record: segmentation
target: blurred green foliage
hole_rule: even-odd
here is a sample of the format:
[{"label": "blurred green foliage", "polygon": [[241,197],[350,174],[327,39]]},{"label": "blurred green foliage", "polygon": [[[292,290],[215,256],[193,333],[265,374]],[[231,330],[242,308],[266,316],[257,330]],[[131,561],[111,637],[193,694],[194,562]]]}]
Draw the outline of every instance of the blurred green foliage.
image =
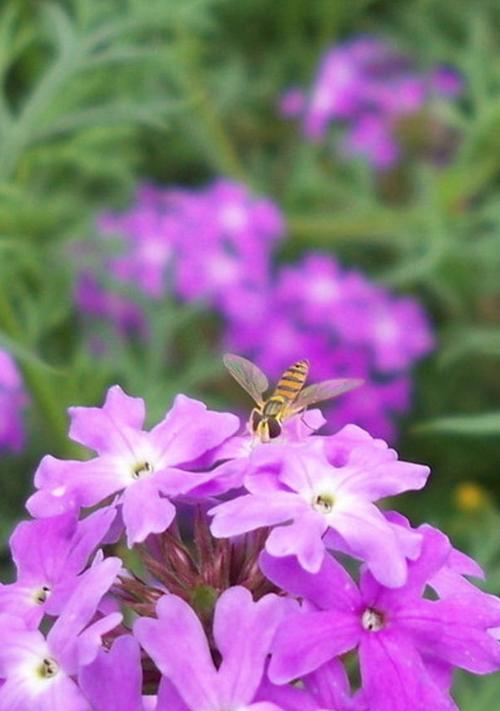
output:
[{"label": "blurred green foliage", "polygon": [[[495,509],[500,496],[498,456],[500,432],[500,191],[500,5],[493,0],[464,1],[413,0],[403,3],[372,0],[286,0],[181,0],[5,0],[0,11],[0,346],[11,351],[21,366],[32,400],[29,447],[21,456],[5,456],[0,462],[0,538],[3,547],[22,506],[37,461],[45,451],[67,456],[75,452],[65,435],[67,405],[99,402],[108,383],[117,381],[149,402],[152,420],[159,415],[177,390],[208,396],[212,404],[231,405],[212,335],[217,326],[200,318],[199,307],[170,304],[146,305],[154,325],[147,345],[108,339],[108,354],[98,361],[91,353],[72,303],[73,263],[68,257],[72,243],[93,232],[93,216],[102,206],[125,206],[137,181],[145,178],[166,183],[198,184],[221,173],[242,180],[278,201],[288,218],[289,238],[282,251],[288,259],[311,247],[334,251],[344,262],[358,265],[392,288],[418,295],[427,306],[438,331],[439,349],[416,373],[415,408],[401,427],[402,455],[432,464],[435,476],[428,490],[408,499],[407,509],[417,522],[426,519],[446,526],[466,550],[479,556],[490,572],[490,587],[500,593],[500,519]],[[309,84],[320,53],[332,42],[362,31],[386,36],[426,67],[438,62],[454,64],[465,75],[465,98],[443,109],[443,117],[459,134],[458,151],[452,163],[440,168],[413,159],[382,182],[363,163],[340,163],[326,149],[304,144],[294,126],[283,121],[276,112],[276,98],[289,84]],[[500,690],[500,682],[462,679],[457,692],[464,710],[491,711]],[[479,504],[453,495],[459,483],[480,482]],[[199,329],[206,331],[205,347],[200,346]]]}]

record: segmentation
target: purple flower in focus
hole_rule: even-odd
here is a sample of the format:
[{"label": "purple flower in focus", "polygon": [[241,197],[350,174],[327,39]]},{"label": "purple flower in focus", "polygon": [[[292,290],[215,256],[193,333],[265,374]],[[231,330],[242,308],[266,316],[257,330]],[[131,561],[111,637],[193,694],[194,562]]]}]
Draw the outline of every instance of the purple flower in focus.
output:
[{"label": "purple flower in focus", "polygon": [[95,511],[79,523],[76,513],[72,512],[47,519],[23,522],[18,525],[10,540],[12,555],[18,574],[16,582],[8,585],[0,585],[0,612],[23,618],[28,627],[36,627],[44,614],[55,616],[62,612],[67,601],[79,582],[79,575],[86,566],[91,555],[100,544],[111,524],[115,514],[112,509]]},{"label": "purple flower in focus", "polygon": [[293,558],[276,559],[264,553],[261,562],[263,571],[274,582],[307,602],[300,613],[288,617],[286,625],[281,626],[273,644],[273,655],[269,670],[270,679],[277,683],[283,683],[314,671],[333,658],[354,648],[358,649],[364,695],[372,711],[456,711],[457,707],[449,696],[447,668],[452,665],[480,674],[498,669],[500,662],[500,645],[488,630],[500,620],[500,610],[477,604],[477,599],[455,598],[432,600],[421,598],[426,584],[445,564],[452,548],[445,537],[429,527],[420,528],[424,541],[421,556],[409,565],[408,580],[403,587],[392,589],[382,587],[368,571],[362,572],[360,591],[345,570],[332,558],[326,557],[319,572],[314,575],[303,571]]},{"label": "purple flower in focus", "polygon": [[80,687],[91,704],[92,711],[164,711],[168,711],[164,706],[156,704],[156,698],[150,696],[142,698],[142,675],[140,647],[137,641],[131,635],[124,635],[117,638],[109,651],[100,650],[92,663],[82,668],[78,679]]},{"label": "purple flower in focus", "polygon": [[457,97],[463,89],[463,82],[457,71],[447,67],[440,67],[427,74],[416,69],[408,58],[395,51],[390,45],[373,37],[361,36],[334,46],[323,56],[309,95],[295,88],[284,95],[280,103],[281,113],[288,118],[302,115],[303,134],[310,140],[318,142],[324,139],[331,125],[341,123],[347,131],[342,141],[342,152],[346,155],[363,157],[373,166],[380,169],[390,168],[399,161],[401,152],[397,136],[398,121],[404,117],[418,114],[436,99],[449,100]]},{"label": "purple flower in focus", "polygon": [[[230,537],[262,527],[288,523],[274,528],[267,539],[266,550],[273,556],[295,555],[303,568],[310,572],[318,572],[325,557],[325,534],[331,529],[339,535],[352,555],[365,561],[378,580],[391,587],[401,586],[406,578],[406,557],[418,556],[420,536],[408,530],[404,539],[397,535],[392,526],[374,505],[375,500],[425,486],[429,471],[428,467],[397,460],[396,452],[357,428],[347,428],[337,434],[288,451],[288,456],[282,453],[283,447],[277,444],[278,455],[273,467],[273,445],[260,449],[255,455],[252,470],[244,479],[244,486],[249,493],[219,505],[208,512],[215,516],[210,529],[215,537]],[[262,467],[258,467],[258,456],[262,452]]]},{"label": "purple flower in focus", "polygon": [[116,558],[110,558],[95,565],[81,577],[79,584],[68,601],[63,612],[50,630],[46,638],[39,631],[28,629],[21,618],[1,615],[2,641],[0,648],[0,678],[6,681],[0,688],[0,711],[91,711],[91,707],[76,684],[73,678],[83,666],[92,662],[96,656],[101,643],[101,636],[115,627],[122,619],[121,613],[113,613],[94,621],[94,616],[102,599],[113,583],[121,567],[121,561]]},{"label": "purple flower in focus", "polygon": [[0,349],[0,447],[17,451],[22,448],[24,441],[24,430],[22,412],[28,401],[27,395],[24,390],[21,376],[15,362],[7,352]]},{"label": "purple flower in focus", "polygon": [[232,587],[222,594],[217,602],[213,626],[213,636],[222,660],[218,668],[214,664],[207,639],[201,623],[190,606],[180,598],[170,595],[162,597],[157,604],[157,619],[139,619],[134,626],[134,633],[163,675],[159,696],[167,708],[183,709],[187,711],[219,711],[223,709],[252,709],[256,711],[280,711],[278,706],[260,697],[259,688],[263,679],[265,664],[276,629],[288,610],[287,602],[275,595],[266,595],[257,602],[253,602],[251,594],[243,587]]},{"label": "purple flower in focus", "polygon": [[234,415],[209,411],[203,403],[178,394],[167,416],[149,432],[143,430],[145,407],[143,399],[127,396],[118,385],[109,389],[103,408],[70,407],[71,421],[70,436],[73,440],[94,450],[98,455],[89,461],[63,461],[49,456],[43,459],[35,476],[35,485],[39,490],[28,500],[28,508],[32,515],[46,517],[76,507],[87,507],[95,505],[116,494],[113,506],[120,505],[129,545],[143,541],[151,533],[164,531],[175,517],[175,508],[171,499],[186,493],[215,477],[213,472],[190,471],[189,464],[219,445],[239,428],[239,419]]}]

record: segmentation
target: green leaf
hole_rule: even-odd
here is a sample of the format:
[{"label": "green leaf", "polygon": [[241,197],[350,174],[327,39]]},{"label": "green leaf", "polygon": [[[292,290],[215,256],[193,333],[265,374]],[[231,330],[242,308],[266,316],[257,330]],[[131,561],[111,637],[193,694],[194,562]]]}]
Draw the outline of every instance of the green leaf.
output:
[{"label": "green leaf", "polygon": [[474,436],[485,436],[500,435],[500,411],[495,411],[474,415],[463,415],[438,418],[421,424],[414,428],[414,431],[425,433],[444,433]]},{"label": "green leaf", "polygon": [[47,363],[31,350],[27,347],[11,338],[4,333],[0,331],[0,347],[10,353],[14,358],[22,363],[26,363],[46,372],[58,375],[63,373],[62,369],[53,366]]}]

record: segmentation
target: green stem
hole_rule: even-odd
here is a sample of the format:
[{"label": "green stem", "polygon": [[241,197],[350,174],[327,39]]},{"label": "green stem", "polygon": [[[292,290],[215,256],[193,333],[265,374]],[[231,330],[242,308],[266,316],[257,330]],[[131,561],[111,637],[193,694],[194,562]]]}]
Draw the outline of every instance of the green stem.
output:
[{"label": "green stem", "polygon": [[364,214],[332,215],[324,214],[307,216],[291,215],[288,219],[288,226],[291,233],[296,239],[309,241],[312,239],[318,243],[325,244],[335,241],[355,242],[370,244],[376,244],[394,249],[400,249],[403,245],[407,247],[409,235],[408,226],[413,223],[412,217],[407,213],[391,212],[383,215],[378,211],[373,214]]},{"label": "green stem", "polygon": [[[67,437],[67,424],[65,415],[53,386],[48,376],[41,372],[35,364],[20,360],[18,364],[24,378],[26,386],[33,398],[45,428],[49,431],[57,454],[63,455],[72,451],[72,447]],[[22,331],[10,303],[0,288],[0,327],[9,337],[20,343],[24,342]]]},{"label": "green stem", "polygon": [[182,68],[180,73],[181,77],[182,87],[188,102],[196,113],[199,122],[206,136],[205,147],[209,158],[217,171],[235,179],[248,183],[248,177],[236,151],[225,129],[220,116],[209,94],[196,56],[198,49],[192,37],[187,37],[179,30],[178,35],[178,45]]}]

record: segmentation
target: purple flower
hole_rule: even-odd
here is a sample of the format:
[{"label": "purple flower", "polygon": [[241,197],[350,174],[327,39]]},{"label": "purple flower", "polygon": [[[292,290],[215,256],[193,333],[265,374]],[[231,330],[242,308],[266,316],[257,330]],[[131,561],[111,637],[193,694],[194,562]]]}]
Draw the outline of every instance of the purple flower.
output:
[{"label": "purple flower", "polygon": [[[160,711],[160,707],[156,706],[155,699],[151,697],[143,700],[142,693],[142,676],[140,648],[138,642],[131,635],[124,635],[117,638],[109,651],[100,650],[92,663],[82,668],[79,675],[79,685],[91,705],[92,711],[145,711],[150,708]],[[153,706],[146,706],[148,701],[153,701]]]},{"label": "purple flower", "polygon": [[285,266],[280,269],[272,287],[258,293],[234,292],[225,309],[226,322],[225,346],[230,351],[240,353],[253,360],[270,376],[276,379],[296,359],[307,357],[311,363],[311,382],[336,377],[358,377],[364,379],[365,385],[339,398],[333,405],[331,423],[338,427],[350,423],[360,424],[375,435],[391,438],[393,434],[392,414],[404,412],[409,408],[410,384],[408,373],[411,366],[430,351],[435,342],[423,307],[411,297],[400,297],[375,284],[360,272],[342,268],[330,255],[310,254],[298,264]]},{"label": "purple flower", "polygon": [[120,505],[129,545],[142,541],[151,533],[164,531],[174,519],[175,511],[172,499],[188,492],[215,477],[212,472],[191,471],[188,464],[219,445],[239,428],[239,419],[233,415],[209,411],[203,403],[178,394],[172,408],[161,422],[148,432],[142,429],[145,416],[144,400],[126,395],[119,386],[110,387],[103,408],[70,407],[71,420],[70,437],[75,441],[94,450],[98,455],[89,461],[64,461],[49,457],[44,457],[35,476],[35,484],[38,490],[27,502],[31,515],[46,517],[76,507],[93,506],[116,494],[113,506]]},{"label": "purple flower", "polygon": [[289,608],[285,601],[274,595],[268,595],[253,603],[250,593],[242,587],[232,587],[222,594],[216,604],[212,635],[222,660],[218,668],[214,664],[207,639],[200,621],[187,603],[174,595],[162,596],[157,605],[157,619],[140,619],[135,623],[134,633],[163,675],[159,696],[167,707],[195,711],[219,711],[223,709],[252,709],[256,711],[279,711],[276,705],[259,697],[259,688],[263,679],[265,664],[276,629]]},{"label": "purple flower", "polygon": [[333,658],[357,648],[359,656],[364,695],[372,711],[457,710],[449,695],[447,668],[452,665],[480,674],[500,668],[500,645],[488,631],[500,618],[499,610],[478,605],[477,600],[454,598],[431,600],[421,597],[426,584],[446,563],[451,550],[448,540],[433,529],[424,526],[420,530],[423,536],[422,552],[418,560],[409,564],[408,580],[403,587],[392,589],[382,587],[368,571],[363,571],[359,590],[345,570],[332,557],[325,558],[319,572],[315,574],[304,572],[293,558],[274,558],[264,553],[261,562],[262,570],[272,581],[306,601],[302,612],[289,616],[276,635],[269,672],[272,682],[283,683],[314,671]]},{"label": "purple flower", "polygon": [[410,115],[414,115],[429,107],[434,99],[449,100],[457,97],[464,87],[460,74],[451,68],[439,67],[427,75],[413,67],[409,58],[398,53],[388,44],[373,37],[361,36],[334,46],[327,51],[321,60],[313,85],[308,94],[296,88],[286,93],[280,103],[281,113],[286,117],[302,116],[302,131],[308,140],[318,142],[323,140],[332,124],[340,123],[347,129],[341,144],[343,154],[349,156],[362,156],[377,169],[387,169],[399,162],[401,154],[397,133],[398,120]]},{"label": "purple flower", "polygon": [[[135,203],[123,214],[105,213],[97,223],[102,243],[100,249],[87,255],[88,266],[82,269],[76,291],[76,301],[81,310],[94,316],[101,316],[125,330],[143,326],[144,315],[133,294],[134,290],[150,299],[158,299],[168,295],[175,295],[186,301],[201,300],[219,308],[233,289],[243,287],[263,288],[269,278],[270,254],[283,232],[283,219],[279,210],[271,201],[254,196],[245,186],[228,180],[221,179],[199,190],[163,189],[145,185],[138,189]],[[101,278],[102,272],[116,281],[117,289]],[[117,254],[110,252],[113,243],[119,247]]]},{"label": "purple flower", "polygon": [[110,526],[115,514],[112,509],[97,511],[80,522],[73,511],[52,518],[23,522],[18,525],[10,540],[12,556],[18,572],[16,583],[0,586],[0,612],[23,618],[28,627],[37,627],[44,614],[53,616],[61,613],[71,594],[79,583],[79,575],[86,566],[91,555],[100,543]]},{"label": "purple flower", "polygon": [[[420,536],[410,531],[397,533],[372,502],[377,499],[424,487],[430,469],[421,465],[398,461],[396,452],[358,428],[347,428],[338,434],[295,449],[286,454],[280,445],[259,449],[254,458],[254,468],[244,477],[244,485],[249,493],[219,505],[208,512],[215,516],[210,529],[217,538],[233,536],[262,527],[289,523],[272,529],[266,543],[266,550],[273,556],[295,555],[303,568],[310,572],[318,572],[325,557],[325,534],[331,529],[339,535],[352,555],[365,561],[378,580],[391,587],[401,586],[406,578],[406,557],[418,556]],[[262,452],[262,467],[257,467],[258,456]]]},{"label": "purple flower", "polygon": [[20,450],[24,443],[24,429],[22,412],[28,401],[28,397],[24,389],[20,373],[14,361],[8,353],[0,349],[0,449],[4,448],[16,451]]},{"label": "purple flower", "polygon": [[41,632],[27,628],[21,618],[5,615],[1,616],[2,628],[2,644],[0,648],[0,677],[6,681],[0,688],[0,711],[65,711],[90,711],[91,707],[76,684],[73,678],[83,666],[92,662],[98,652],[101,642],[101,636],[116,626],[122,619],[118,612],[92,621],[104,594],[108,591],[121,567],[121,561],[116,558],[110,558],[95,565],[81,577],[79,584],[68,601],[63,612],[45,638]]}]

